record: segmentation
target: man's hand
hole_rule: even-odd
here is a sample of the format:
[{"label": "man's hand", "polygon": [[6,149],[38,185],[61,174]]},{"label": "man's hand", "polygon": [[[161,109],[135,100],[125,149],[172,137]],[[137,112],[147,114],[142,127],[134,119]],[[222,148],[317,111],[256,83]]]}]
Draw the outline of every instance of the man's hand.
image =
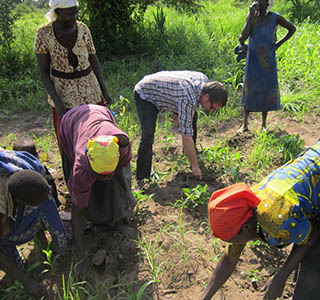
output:
[{"label": "man's hand", "polygon": [[270,279],[269,279],[264,288],[263,291],[266,291],[266,293],[263,299],[270,300],[274,300],[278,298],[279,297],[281,297],[285,284],[286,283],[281,280],[277,279],[274,277]]},{"label": "man's hand", "polygon": [[197,167],[192,167],[192,175],[198,179],[201,180],[203,178],[201,170],[199,167],[200,166],[195,166]]}]

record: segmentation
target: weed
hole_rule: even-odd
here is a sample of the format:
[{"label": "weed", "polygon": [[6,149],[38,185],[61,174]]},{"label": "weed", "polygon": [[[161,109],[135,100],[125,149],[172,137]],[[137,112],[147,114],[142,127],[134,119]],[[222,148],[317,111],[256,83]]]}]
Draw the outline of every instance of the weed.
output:
[{"label": "weed", "polygon": [[258,282],[259,280],[259,270],[250,269],[250,273],[249,273],[248,277],[251,281],[252,282]]},{"label": "weed", "polygon": [[157,257],[161,252],[161,248],[158,247],[158,239],[160,234],[158,234],[155,239],[154,241],[148,241],[145,239],[138,236],[138,243],[139,247],[143,250],[144,256],[146,259],[148,263],[149,267],[149,272],[151,277],[154,282],[159,282],[159,277],[162,272],[162,266],[165,262],[159,263],[158,264]]},{"label": "weed", "polygon": [[283,154],[283,161],[286,162],[292,159],[298,155],[303,149],[304,144],[304,140],[299,137],[301,136],[297,135],[284,135],[286,136],[282,136],[278,139],[278,143],[275,149],[277,151]]},{"label": "weed", "polygon": [[199,185],[192,189],[188,188],[182,188],[183,194],[182,198],[177,200],[174,205],[175,208],[179,207],[187,209],[193,209],[204,204],[204,203],[208,201],[210,194],[207,190],[207,184],[203,185],[205,186]]}]

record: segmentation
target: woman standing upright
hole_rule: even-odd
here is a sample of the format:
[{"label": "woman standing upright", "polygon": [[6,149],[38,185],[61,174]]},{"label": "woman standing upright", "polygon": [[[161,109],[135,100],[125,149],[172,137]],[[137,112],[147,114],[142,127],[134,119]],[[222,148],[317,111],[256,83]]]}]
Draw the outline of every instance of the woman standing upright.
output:
[{"label": "woman standing upright", "polygon": [[[262,112],[262,129],[266,128],[266,120],[268,111],[278,110],[281,109],[277,73],[276,50],[293,35],[296,29],[294,25],[281,16],[274,12],[270,12],[270,8],[273,6],[274,0],[255,0],[251,5],[247,16],[245,25],[243,30],[239,37],[240,44],[243,45],[249,36],[249,43],[246,66],[244,86],[241,103],[244,107],[244,122],[240,131],[248,131],[248,120],[249,112]],[[288,30],[287,34],[279,41],[276,40],[276,27],[278,24]]]},{"label": "woman standing upright", "polygon": [[34,48],[41,79],[49,95],[48,101],[52,108],[54,125],[58,141],[59,149],[60,145],[59,130],[61,118],[66,111],[75,107],[85,104],[105,104],[111,104],[111,99],[106,88],[90,32],[86,25],[77,21],[78,15],[78,2],[75,0],[49,0],[50,11],[46,15],[49,22],[39,27],[36,35]]}]

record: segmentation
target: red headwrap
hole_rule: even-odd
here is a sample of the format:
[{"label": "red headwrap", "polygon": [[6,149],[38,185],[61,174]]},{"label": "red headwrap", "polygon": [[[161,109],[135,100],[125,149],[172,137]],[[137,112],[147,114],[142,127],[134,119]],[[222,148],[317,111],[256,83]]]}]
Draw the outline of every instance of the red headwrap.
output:
[{"label": "red headwrap", "polygon": [[251,190],[248,185],[242,183],[238,183],[217,191],[212,194],[208,206],[208,211],[210,226],[214,236],[226,241],[234,237],[239,231],[242,226],[253,215],[253,209],[259,204],[260,200]]}]

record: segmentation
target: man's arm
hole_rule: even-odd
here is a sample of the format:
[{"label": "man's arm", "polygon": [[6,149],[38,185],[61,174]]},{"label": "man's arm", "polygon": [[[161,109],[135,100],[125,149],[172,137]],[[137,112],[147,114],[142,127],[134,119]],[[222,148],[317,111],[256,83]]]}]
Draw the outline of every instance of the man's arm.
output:
[{"label": "man's arm", "polygon": [[239,256],[233,256],[226,253],[225,253],[220,261],[217,266],[208,284],[204,293],[200,299],[203,300],[210,300],[214,295],[222,286],[232,274],[236,266],[239,259]]},{"label": "man's arm", "polygon": [[52,98],[54,102],[55,108],[59,116],[62,117],[65,112],[65,108],[63,103],[59,97],[56,91],[53,83],[50,77],[50,58],[49,54],[36,54],[36,58],[41,80],[44,86],[48,93]]},{"label": "man's arm", "polygon": [[192,136],[182,134],[182,141],[186,156],[188,158],[192,168],[192,174],[199,179],[202,179],[202,173],[199,167],[197,158],[196,153],[194,142]]},{"label": "man's arm", "polygon": [[316,225],[312,225],[312,230],[308,242],[304,245],[294,245],[289,256],[286,261],[282,268],[272,279],[267,282],[266,289],[267,291],[263,299],[273,300],[277,298],[277,297],[281,297],[285,283],[288,277],[291,273],[298,265],[303,259],[311,248],[316,240],[320,236]]}]

